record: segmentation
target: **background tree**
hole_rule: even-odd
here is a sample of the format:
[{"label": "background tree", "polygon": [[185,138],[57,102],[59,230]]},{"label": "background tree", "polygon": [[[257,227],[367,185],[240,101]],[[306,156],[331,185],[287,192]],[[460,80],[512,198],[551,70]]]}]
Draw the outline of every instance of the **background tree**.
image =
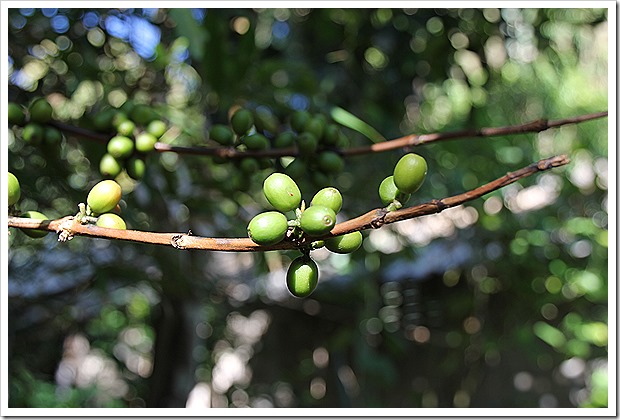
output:
[{"label": "background tree", "polygon": [[[8,238],[9,406],[174,407],[186,405],[304,407],[594,407],[607,406],[607,197],[608,179],[606,118],[528,134],[435,142],[412,148],[428,161],[428,179],[411,200],[412,205],[467,191],[539,159],[566,153],[573,163],[516,183],[454,209],[364,232],[363,248],[348,256],[312,251],[322,273],[318,289],[307,299],[292,298],[284,286],[285,271],[297,251],[242,253],[208,252],[80,237],[59,244],[53,234],[36,241],[11,228]],[[9,9],[9,100],[24,105],[43,95],[53,107],[54,127],[62,129],[62,137],[37,144],[25,141],[24,128],[8,129],[8,168],[21,182],[20,210],[39,210],[53,219],[76,213],[91,187],[103,178],[98,167],[106,148],[94,120],[108,109],[147,105],[170,124],[162,145],[214,147],[206,132],[216,124],[227,124],[231,110],[239,106],[272,114],[285,124],[294,109],[322,113],[358,129],[344,129],[350,148],[408,135],[521,124],[538,119],[558,119],[607,110],[607,11],[603,9],[491,9]],[[170,152],[148,153],[144,177],[136,182],[124,172],[116,178],[123,188],[122,214],[130,229],[158,232],[187,232],[206,237],[245,237],[247,222],[267,206],[260,188],[264,179],[291,159],[271,159],[271,165],[245,174],[238,159]],[[347,156],[345,170],[329,178],[316,169],[297,179],[306,201],[325,183],[338,187],[344,197],[342,221],[382,206],[376,190],[405,150]],[[355,114],[376,131],[350,117]]]}]

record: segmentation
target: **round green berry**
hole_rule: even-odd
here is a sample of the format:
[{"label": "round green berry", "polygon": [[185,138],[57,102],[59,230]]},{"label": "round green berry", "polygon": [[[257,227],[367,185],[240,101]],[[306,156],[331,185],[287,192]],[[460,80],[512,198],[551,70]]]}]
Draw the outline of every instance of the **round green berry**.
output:
[{"label": "round green berry", "polygon": [[256,243],[260,245],[273,245],[283,240],[286,234],[288,227],[288,222],[285,215],[276,211],[270,211],[256,215],[249,223],[247,229],[249,237]]},{"label": "round green berry", "polygon": [[209,132],[209,138],[224,146],[230,146],[234,144],[234,133],[229,127],[222,124],[217,124],[212,126]]},{"label": "round green berry", "polygon": [[257,131],[264,132],[266,131],[270,133],[274,134],[278,131],[278,127],[279,123],[277,119],[268,109],[264,108],[260,108],[255,111],[254,116],[254,124],[257,130]]},{"label": "round green berry", "polygon": [[315,153],[318,147],[318,141],[315,135],[308,132],[302,132],[297,138],[297,144],[299,152],[302,156],[306,156],[311,155]]},{"label": "round green berry", "polygon": [[134,122],[130,120],[125,120],[118,124],[117,129],[118,134],[122,136],[132,136],[136,126]]},{"label": "round green berry", "polygon": [[87,203],[91,211],[95,214],[101,214],[106,213],[114,209],[121,199],[122,190],[119,184],[112,180],[104,180],[95,185],[90,191],[87,198]]},{"label": "round green berry", "polygon": [[38,123],[34,122],[30,122],[23,127],[22,133],[22,137],[24,141],[34,144],[40,144],[44,138],[45,134],[45,130],[44,130],[43,126]]},{"label": "round green berry", "polygon": [[146,129],[146,131],[156,137],[157,139],[161,138],[166,131],[167,129],[167,125],[164,121],[158,120],[152,120],[148,125]]},{"label": "round green berry", "polygon": [[344,161],[341,156],[336,153],[332,151],[327,150],[320,153],[317,160],[317,164],[320,170],[326,173],[336,174],[341,172],[344,168]]},{"label": "round green berry", "polygon": [[120,136],[115,136],[110,139],[107,145],[107,150],[109,154],[118,159],[124,159],[128,157],[132,154],[134,148],[134,144],[133,140],[128,137],[118,135]]},{"label": "round green berry", "polygon": [[329,238],[325,240],[325,245],[327,249],[335,253],[344,254],[352,253],[360,247],[362,243],[363,237],[360,231],[353,232],[338,236]]},{"label": "round green berry", "polygon": [[338,126],[334,124],[328,124],[325,129],[325,131],[323,137],[323,141],[325,144],[332,145],[337,145],[340,134],[340,130]]},{"label": "round green berry", "polygon": [[304,127],[304,131],[312,134],[318,139],[322,139],[323,137],[326,125],[324,120],[317,116],[315,116],[307,121]]},{"label": "round green berry", "polygon": [[257,133],[246,136],[242,138],[242,142],[247,146],[248,150],[266,150],[269,146],[269,141],[264,135]]},{"label": "round green berry", "polygon": [[293,178],[299,179],[306,173],[307,169],[307,164],[301,158],[296,158],[290,162],[286,167],[284,171],[289,176]]},{"label": "round green berry", "polygon": [[98,131],[106,132],[111,130],[114,127],[112,122],[114,117],[116,113],[116,109],[107,109],[100,112],[95,115],[92,120],[94,128]]},{"label": "round green berry", "polygon": [[47,144],[58,144],[62,139],[62,133],[57,129],[53,127],[49,126],[47,126],[44,130],[44,139]]},{"label": "round green berry", "polygon": [[336,213],[330,208],[323,206],[311,206],[305,210],[300,217],[300,227],[305,233],[311,236],[320,236],[326,234],[332,229],[336,222]]},{"label": "round green berry", "polygon": [[293,179],[287,175],[282,173],[274,173],[265,179],[263,186],[263,191],[265,196],[271,205],[278,211],[285,212],[292,210],[298,207],[301,201],[301,191]]},{"label": "round green berry", "polygon": [[379,195],[383,205],[387,206],[397,200],[402,204],[406,203],[409,199],[411,195],[410,194],[402,193],[396,186],[394,182],[394,176],[390,175],[384,179],[381,183],[379,187]]},{"label": "round green berry", "polygon": [[127,173],[132,179],[136,180],[140,180],[144,175],[146,169],[146,165],[143,159],[136,157],[131,157],[126,163],[126,169]]},{"label": "round green berry", "polygon": [[[32,229],[22,229],[23,233],[32,238],[41,238],[47,235],[50,232],[46,230]],[[47,220],[47,218],[44,214],[37,211],[27,211],[20,216],[26,218],[31,218],[41,220]]]},{"label": "round green berry", "polygon": [[298,110],[300,111],[295,111],[292,115],[290,120],[290,124],[291,128],[299,133],[303,131],[306,123],[310,120],[311,116],[308,112],[303,110]]},{"label": "round green berry", "polygon": [[22,107],[16,103],[12,102],[9,102],[7,107],[9,124],[21,126],[24,125],[26,119],[24,111]]},{"label": "round green berry", "polygon": [[143,153],[147,153],[153,150],[155,145],[157,142],[157,137],[149,132],[142,132],[136,136],[135,141],[135,146],[136,150]]},{"label": "round green berry", "polygon": [[100,227],[115,229],[121,229],[126,230],[126,223],[121,217],[116,214],[112,213],[104,213],[99,216],[96,223],[97,226]]},{"label": "round green berry", "polygon": [[136,105],[131,110],[129,114],[132,121],[134,121],[138,124],[142,126],[147,126],[150,122],[159,118],[157,112],[150,107],[146,105]]},{"label": "round green berry", "polygon": [[52,117],[52,108],[45,98],[38,98],[32,102],[29,108],[30,117],[30,121],[44,124],[50,121]]},{"label": "round green berry", "polygon": [[21,195],[21,192],[19,182],[16,176],[12,173],[8,171],[8,204],[9,206],[17,203]]},{"label": "round green berry", "polygon": [[250,157],[249,157],[241,159],[239,164],[239,168],[243,173],[248,174],[253,174],[259,171],[260,169],[260,164],[258,160],[254,158]]},{"label": "round green berry", "polygon": [[413,193],[418,190],[424,181],[427,171],[427,164],[425,160],[422,156],[413,153],[409,153],[402,157],[395,166],[394,171],[394,183],[399,190],[404,193]]},{"label": "round green berry", "polygon": [[296,137],[294,133],[290,131],[287,131],[280,133],[275,139],[273,144],[275,148],[284,148],[293,146],[295,143],[295,137]]},{"label": "round green berry", "polygon": [[315,262],[308,256],[303,255],[292,261],[287,271],[286,280],[287,287],[291,294],[300,298],[309,296],[316,288],[318,283],[319,270]]},{"label": "round green berry", "polygon": [[231,118],[231,124],[232,128],[236,134],[240,135],[244,135],[250,130],[254,123],[254,118],[252,112],[246,109],[241,108],[236,111]]},{"label": "round green berry", "polygon": [[326,187],[317,192],[314,196],[311,202],[311,206],[322,206],[327,207],[331,209],[336,213],[340,211],[342,207],[343,199],[341,194],[337,188],[331,187]]},{"label": "round green berry", "polygon": [[108,178],[114,178],[120,174],[123,168],[120,162],[110,154],[106,153],[101,159],[99,165],[99,169],[102,176]]}]

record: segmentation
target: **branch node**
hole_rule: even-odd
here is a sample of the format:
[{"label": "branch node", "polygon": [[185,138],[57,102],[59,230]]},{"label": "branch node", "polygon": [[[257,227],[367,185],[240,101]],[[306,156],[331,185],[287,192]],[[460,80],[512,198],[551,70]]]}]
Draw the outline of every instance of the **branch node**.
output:
[{"label": "branch node", "polygon": [[376,214],[374,218],[371,220],[370,224],[372,228],[377,229],[384,225],[385,223],[385,216],[390,212],[385,208],[381,208],[376,210]]},{"label": "branch node", "polygon": [[441,212],[446,209],[450,207],[444,203],[443,200],[439,199],[433,199],[430,203],[436,207],[438,211],[437,210],[438,213]]},{"label": "branch node", "polygon": [[71,240],[74,236],[71,229],[74,222],[74,217],[70,216],[60,223],[56,232],[58,233],[58,242],[65,242]]},{"label": "branch node", "polygon": [[174,248],[184,250],[182,249],[186,249],[185,245],[183,244],[183,240],[186,235],[184,234],[176,234],[178,235],[173,235],[171,238],[171,244]]}]

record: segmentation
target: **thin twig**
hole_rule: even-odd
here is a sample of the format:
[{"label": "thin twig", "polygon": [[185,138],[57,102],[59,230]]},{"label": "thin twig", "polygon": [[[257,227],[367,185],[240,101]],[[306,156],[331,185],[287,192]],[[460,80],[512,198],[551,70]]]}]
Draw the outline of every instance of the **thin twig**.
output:
[{"label": "thin twig", "polygon": [[[491,127],[476,129],[468,129],[450,132],[444,132],[425,134],[412,134],[395,139],[373,144],[342,149],[337,152],[344,156],[350,156],[382,152],[421,145],[433,142],[439,141],[477,137],[490,137],[537,132],[541,132],[547,129],[602,118],[608,116],[608,111],[586,114],[557,120],[551,120],[541,119],[522,124],[502,127]],[[231,159],[238,159],[246,157],[267,158],[275,158],[287,156],[295,156],[299,154],[296,147],[291,147],[278,149],[256,150],[248,150],[244,151],[231,147],[177,146],[159,142],[155,144],[155,152],[173,152],[181,154],[216,156]],[[107,141],[111,136],[58,122],[52,124],[61,130],[102,142]]]},{"label": "thin twig", "polygon": [[[90,224],[82,224],[71,215],[60,219],[44,221],[26,218],[8,217],[8,226],[27,229],[39,229],[57,232],[61,238],[69,239],[75,235],[171,246],[180,249],[196,249],[214,251],[227,251],[234,252],[280,250],[294,249],[300,245],[286,240],[271,246],[260,246],[248,238],[209,238],[180,233],[157,233],[133,230],[120,230],[103,228]],[[538,172],[569,164],[569,159],[565,154],[538,161],[474,189],[457,195],[390,212],[383,208],[377,208],[353,219],[337,224],[330,233],[320,238],[308,238],[306,242],[356,231],[379,228],[384,225],[440,212],[448,208],[454,207],[475,199]]]}]

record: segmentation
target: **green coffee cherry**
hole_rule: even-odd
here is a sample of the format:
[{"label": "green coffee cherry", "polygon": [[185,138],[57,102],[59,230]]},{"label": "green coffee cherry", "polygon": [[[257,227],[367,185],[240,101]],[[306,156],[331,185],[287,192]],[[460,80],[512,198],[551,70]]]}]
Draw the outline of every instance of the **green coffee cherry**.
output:
[{"label": "green coffee cherry", "polygon": [[25,114],[23,108],[19,105],[13,102],[9,102],[7,107],[8,115],[8,121],[10,125],[14,125],[23,126],[26,120]]},{"label": "green coffee cherry", "polygon": [[8,205],[10,206],[18,202],[21,195],[21,192],[19,182],[16,176],[12,173],[8,171]]},{"label": "green coffee cherry", "polygon": [[136,136],[135,141],[135,147],[137,151],[143,153],[147,153],[154,150],[154,147],[157,142],[157,137],[149,132],[142,132]]},{"label": "green coffee cherry", "polygon": [[273,144],[275,148],[285,148],[293,146],[295,143],[295,137],[296,137],[294,133],[290,131],[287,131],[280,133],[275,139]]},{"label": "green coffee cherry", "polygon": [[307,172],[307,166],[303,159],[296,158],[288,164],[284,171],[287,175],[293,178],[299,179]]},{"label": "green coffee cherry", "polygon": [[164,121],[158,120],[152,120],[148,125],[146,129],[146,131],[156,137],[157,139],[161,138],[166,131],[167,129],[167,125]]},{"label": "green coffee cherry", "polygon": [[95,185],[90,191],[87,198],[87,203],[91,211],[95,214],[101,214],[106,213],[114,209],[121,199],[122,190],[119,184],[112,180],[104,180]]},{"label": "green coffee cherry", "polygon": [[325,240],[325,244],[326,248],[335,253],[344,254],[352,253],[360,247],[362,243],[363,238],[361,232],[357,231],[346,234],[329,238]]},{"label": "green coffee cherry", "polygon": [[314,196],[311,202],[311,206],[323,206],[332,209],[336,214],[341,210],[343,201],[342,196],[338,189],[331,187],[326,187],[317,192]]},{"label": "green coffee cherry", "polygon": [[116,214],[112,213],[104,213],[99,216],[96,223],[96,226],[101,227],[115,229],[121,229],[126,230],[126,223],[121,217]]},{"label": "green coffee cherry", "polygon": [[323,140],[324,144],[331,145],[337,145],[340,134],[340,130],[338,126],[334,124],[328,124],[325,129],[325,131],[323,136]]},{"label": "green coffee cherry", "polygon": [[227,126],[221,124],[217,124],[212,126],[209,132],[209,138],[224,146],[230,146],[234,144],[234,134],[232,130]]},{"label": "green coffee cherry", "polygon": [[254,116],[254,124],[257,130],[257,131],[264,132],[266,131],[275,134],[278,130],[279,123],[276,117],[268,110],[264,108],[260,108],[255,111]]},{"label": "green coffee cherry", "polygon": [[300,227],[305,233],[311,236],[320,236],[327,233],[332,229],[336,222],[336,214],[332,209],[324,206],[311,206],[305,210],[300,217]]},{"label": "green coffee cherry", "polygon": [[260,245],[272,245],[278,243],[284,239],[288,226],[288,222],[285,215],[276,211],[270,211],[256,215],[249,223],[247,229],[249,237],[256,243]]},{"label": "green coffee cherry", "polygon": [[396,200],[398,200],[401,204],[405,204],[410,198],[412,194],[406,194],[401,192],[396,186],[394,182],[394,176],[390,175],[384,179],[381,183],[379,187],[379,195],[383,205],[388,206]]},{"label": "green coffee cherry", "polygon": [[313,134],[315,138],[322,140],[326,125],[324,120],[318,116],[315,116],[307,121],[304,127],[304,131]]},{"label": "green coffee cherry", "polygon": [[120,174],[123,168],[120,162],[110,154],[106,153],[100,161],[99,168],[100,172],[103,177],[110,178],[114,178]]},{"label": "green coffee cherry", "polygon": [[39,123],[44,124],[50,121],[52,117],[52,108],[45,98],[39,98],[32,102],[29,108],[30,117],[30,121]]},{"label": "green coffee cherry", "polygon": [[62,139],[62,133],[57,129],[53,127],[49,126],[47,126],[44,130],[44,139],[46,143],[51,144],[58,144]]},{"label": "green coffee cherry", "polygon": [[302,132],[297,138],[297,144],[299,152],[302,156],[306,156],[311,155],[315,153],[318,147],[318,141],[316,137],[312,134],[308,132]]},{"label": "green coffee cherry", "polygon": [[127,120],[123,121],[118,125],[117,130],[118,134],[124,136],[132,136],[136,126],[134,122],[130,120]]},{"label": "green coffee cherry", "polygon": [[309,296],[316,288],[318,283],[319,270],[315,262],[308,256],[301,256],[293,260],[287,271],[286,280],[287,287],[291,294],[300,298]]},{"label": "green coffee cherry", "polygon": [[301,201],[301,192],[294,180],[287,175],[280,173],[274,173],[265,179],[263,186],[263,191],[270,204],[278,211],[285,212],[292,210],[298,207]]},{"label": "green coffee cherry", "polygon": [[22,138],[27,142],[34,144],[40,144],[44,138],[45,132],[43,126],[36,122],[33,122],[26,124],[22,131]]},{"label": "green coffee cherry", "polygon": [[295,111],[292,115],[290,120],[290,124],[291,128],[299,133],[303,131],[306,124],[310,119],[311,115],[307,111],[299,110],[300,111]]},{"label": "green coffee cherry", "polygon": [[260,164],[258,160],[254,158],[248,157],[241,159],[241,160],[239,164],[239,169],[244,173],[249,174],[253,174],[259,171],[260,169]]},{"label": "green coffee cherry", "polygon": [[134,142],[130,138],[123,136],[115,136],[109,140],[107,146],[107,150],[109,154],[118,159],[124,159],[128,157],[132,154],[134,147]]},{"label": "green coffee cherry", "polygon": [[252,112],[246,109],[241,108],[237,110],[234,114],[231,119],[231,124],[232,128],[236,134],[240,136],[246,134],[250,130],[254,123],[254,118]]},{"label": "green coffee cherry", "polygon": [[341,172],[344,168],[344,161],[341,156],[334,152],[327,150],[329,151],[324,151],[319,154],[317,164],[320,170],[326,173],[336,174]]},{"label": "green coffee cherry", "polygon": [[[32,238],[41,238],[47,235],[50,231],[35,229],[22,229],[23,233]],[[26,218],[31,218],[41,220],[47,220],[47,217],[43,214],[37,211],[27,211],[20,216]]]},{"label": "green coffee cherry", "polygon": [[399,190],[404,193],[413,193],[418,190],[424,181],[427,171],[427,164],[425,160],[422,156],[412,153],[410,153],[403,156],[396,164],[394,170],[394,183]]},{"label": "green coffee cherry", "polygon": [[100,112],[95,115],[92,122],[94,127],[97,131],[107,132],[111,130],[113,126],[112,122],[117,110],[111,109],[107,109]]},{"label": "green coffee cherry", "polygon": [[147,126],[150,122],[155,120],[159,118],[158,114],[150,107],[146,105],[135,105],[129,113],[130,119],[139,125],[143,126]]},{"label": "green coffee cherry", "polygon": [[132,157],[127,161],[126,165],[126,169],[127,173],[132,179],[136,180],[140,180],[144,175],[146,169],[146,165],[143,159],[136,157]]},{"label": "green coffee cherry", "polygon": [[264,150],[269,148],[269,142],[267,138],[261,134],[257,133],[243,137],[242,142],[247,146],[248,150]]},{"label": "green coffee cherry", "polygon": [[116,110],[112,118],[112,127],[116,129],[119,125],[125,121],[128,121],[129,119],[128,115],[124,112],[117,110]]}]

